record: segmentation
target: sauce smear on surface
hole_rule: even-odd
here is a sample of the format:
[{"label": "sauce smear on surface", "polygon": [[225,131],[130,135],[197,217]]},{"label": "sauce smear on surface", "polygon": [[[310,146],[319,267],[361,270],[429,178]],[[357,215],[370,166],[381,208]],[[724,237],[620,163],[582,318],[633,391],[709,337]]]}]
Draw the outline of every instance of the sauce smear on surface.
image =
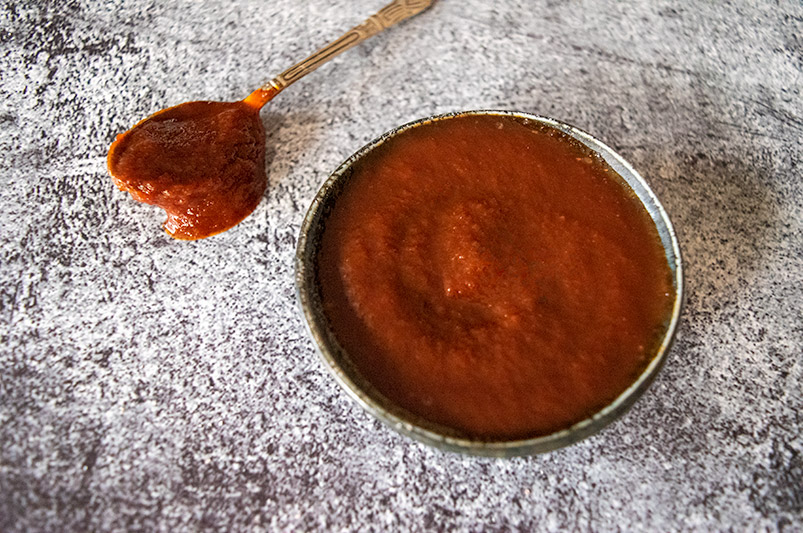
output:
[{"label": "sauce smear on surface", "polygon": [[317,263],[324,309],[334,333],[363,377],[388,399],[416,415],[469,437],[486,440],[529,438],[568,427],[604,407],[631,385],[651,360],[665,330],[674,301],[671,274],[652,219],[621,177],[587,148],[556,129],[515,117],[471,115],[426,123],[406,131],[380,145],[360,161],[326,221]]},{"label": "sauce smear on surface", "polygon": [[108,166],[114,182],[121,190],[129,192],[135,200],[162,207],[168,215],[163,228],[174,238],[185,240],[201,239],[227,230],[247,217],[257,206],[267,185],[265,166],[265,132],[259,114],[260,106],[247,102],[211,102],[199,101],[182,104],[159,112],[117,137],[109,151]]}]

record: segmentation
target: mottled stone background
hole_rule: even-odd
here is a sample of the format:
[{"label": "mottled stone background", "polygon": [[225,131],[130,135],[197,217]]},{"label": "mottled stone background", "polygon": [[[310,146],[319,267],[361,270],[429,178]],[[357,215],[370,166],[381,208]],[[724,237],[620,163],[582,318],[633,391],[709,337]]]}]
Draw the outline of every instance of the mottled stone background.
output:
[{"label": "mottled stone background", "polygon": [[[197,243],[173,242],[159,229],[164,214],[115,190],[105,170],[105,154],[115,135],[159,108],[194,99],[236,99],[382,6],[384,0],[3,1],[0,20],[0,531],[369,530],[552,531],[803,530],[802,352],[803,334],[803,191],[801,157],[803,142],[803,8],[798,1],[669,1],[440,0],[429,12],[367,42],[290,88],[262,111],[269,136],[269,188],[254,215],[227,233]],[[656,383],[623,419],[579,445],[538,457],[503,460],[466,457],[434,450],[397,435],[365,414],[340,391],[319,360],[295,307],[292,263],[300,222],[317,188],[339,163],[368,140],[397,125],[432,113],[477,108],[512,109],[553,116],[599,136],[623,154],[649,180],[676,225],[686,257],[688,300],[677,344]]]}]

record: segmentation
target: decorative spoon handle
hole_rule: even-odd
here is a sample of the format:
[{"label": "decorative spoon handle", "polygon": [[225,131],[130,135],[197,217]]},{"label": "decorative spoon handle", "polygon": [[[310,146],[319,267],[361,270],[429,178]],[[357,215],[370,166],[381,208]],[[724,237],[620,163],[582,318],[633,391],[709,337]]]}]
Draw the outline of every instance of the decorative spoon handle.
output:
[{"label": "decorative spoon handle", "polygon": [[260,107],[285,88],[336,56],[378,33],[396,24],[425,10],[433,4],[435,0],[395,0],[367,19],[361,24],[351,29],[337,39],[328,44],[305,59],[286,70],[270,81],[259,88],[246,98],[246,102]]}]

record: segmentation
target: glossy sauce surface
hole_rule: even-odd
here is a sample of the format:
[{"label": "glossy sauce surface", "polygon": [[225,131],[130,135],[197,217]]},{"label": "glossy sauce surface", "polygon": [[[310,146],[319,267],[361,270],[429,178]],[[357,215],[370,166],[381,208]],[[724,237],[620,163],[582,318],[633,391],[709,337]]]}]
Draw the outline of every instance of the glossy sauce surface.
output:
[{"label": "glossy sauce surface", "polygon": [[108,166],[114,182],[121,190],[127,191],[138,201],[159,206],[168,214],[163,228],[174,238],[188,240],[200,239],[225,231],[240,222],[256,208],[266,188],[267,180],[265,169],[265,131],[259,116],[259,107],[242,102],[201,102],[187,103],[164,110],[143,121],[125,133],[118,135],[109,152]]},{"label": "glossy sauce surface", "polygon": [[463,116],[420,125],[393,137],[359,161],[326,222],[317,264],[324,310],[336,337],[364,378],[392,402],[419,416],[468,437],[486,440],[525,438],[551,433],[586,418],[619,396],[642,372],[666,329],[674,298],[670,271],[654,225],[642,205],[618,175],[588,149],[556,129],[506,116]]}]

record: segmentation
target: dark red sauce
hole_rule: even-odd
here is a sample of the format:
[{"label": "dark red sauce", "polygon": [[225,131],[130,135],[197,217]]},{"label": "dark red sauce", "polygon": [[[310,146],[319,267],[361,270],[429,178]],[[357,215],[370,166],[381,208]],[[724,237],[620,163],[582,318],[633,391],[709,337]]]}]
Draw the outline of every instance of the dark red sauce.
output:
[{"label": "dark red sauce", "polygon": [[466,116],[428,123],[399,134],[362,159],[326,222],[318,262],[324,308],[335,334],[364,378],[392,402],[427,420],[474,438],[494,440],[538,436],[569,426],[603,408],[630,386],[652,358],[665,330],[674,300],[670,271],[654,225],[643,206],[615,172],[583,145],[557,130],[505,116]]},{"label": "dark red sauce", "polygon": [[174,238],[188,240],[200,239],[225,231],[240,222],[256,208],[266,188],[267,180],[265,169],[265,131],[259,116],[261,101],[252,106],[247,102],[190,102],[164,110],[141,122],[130,130],[117,136],[109,151],[108,166],[114,182],[121,190],[129,192],[135,200],[162,207],[168,215],[163,228]]}]

